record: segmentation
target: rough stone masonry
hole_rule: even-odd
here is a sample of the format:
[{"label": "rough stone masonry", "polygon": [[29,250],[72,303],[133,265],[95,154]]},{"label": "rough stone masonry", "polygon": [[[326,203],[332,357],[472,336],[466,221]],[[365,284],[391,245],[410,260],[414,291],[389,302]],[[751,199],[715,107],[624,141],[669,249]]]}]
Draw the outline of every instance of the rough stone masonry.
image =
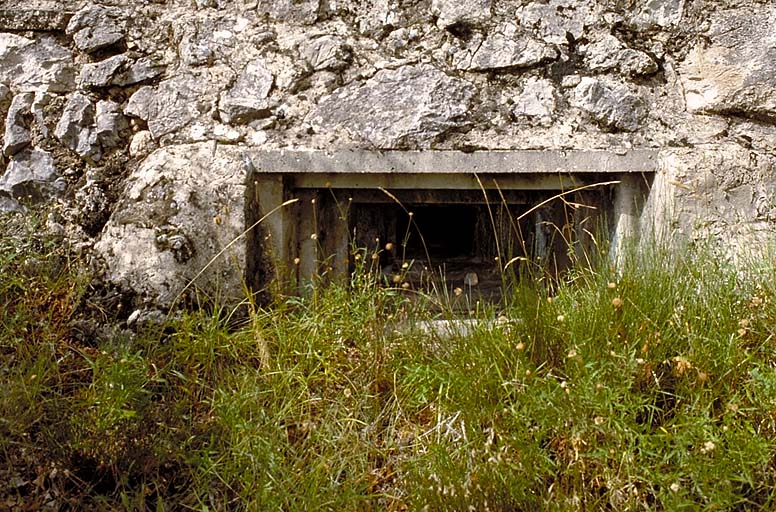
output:
[{"label": "rough stone masonry", "polygon": [[368,150],[658,150],[658,170],[644,215],[665,237],[716,241],[723,257],[766,248],[776,234],[776,4],[769,0],[107,0],[98,2],[59,0],[6,0],[0,7],[0,211],[23,211],[35,202],[53,205],[47,224],[103,265],[106,280],[134,297],[135,305],[168,305],[188,281],[223,251],[196,283],[205,290],[241,293],[246,271],[247,237],[228,245],[246,229],[247,196],[252,190],[252,152],[277,149]]}]

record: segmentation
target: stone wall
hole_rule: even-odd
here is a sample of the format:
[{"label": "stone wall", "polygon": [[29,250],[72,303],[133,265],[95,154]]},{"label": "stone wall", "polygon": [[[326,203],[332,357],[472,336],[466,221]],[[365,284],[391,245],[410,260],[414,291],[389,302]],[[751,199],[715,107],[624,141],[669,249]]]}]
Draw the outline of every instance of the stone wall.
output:
[{"label": "stone wall", "polygon": [[[250,151],[282,148],[337,149],[461,149],[467,151],[514,149],[660,149],[662,158],[646,213],[664,236],[718,240],[727,251],[771,243],[775,222],[776,70],[776,5],[766,0],[105,0],[99,3],[58,0],[7,0],[0,8],[0,132],[2,139],[0,210],[20,210],[30,203],[54,200],[48,224],[100,257],[112,282],[137,295],[137,301],[168,304],[191,278],[245,228],[251,185]],[[234,291],[244,275],[245,241],[211,264],[201,287],[212,290],[220,282]]]}]

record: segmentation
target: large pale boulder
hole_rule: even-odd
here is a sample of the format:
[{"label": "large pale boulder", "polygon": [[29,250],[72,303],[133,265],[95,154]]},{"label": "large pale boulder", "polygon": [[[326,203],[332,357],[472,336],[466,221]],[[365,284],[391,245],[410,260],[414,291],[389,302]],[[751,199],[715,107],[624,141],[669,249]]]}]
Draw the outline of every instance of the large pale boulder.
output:
[{"label": "large pale boulder", "polygon": [[552,124],[557,105],[556,100],[556,96],[557,92],[553,83],[550,80],[531,77],[524,82],[522,91],[515,99],[511,110],[516,119],[521,120],[526,120],[537,123],[544,126],[548,126]]},{"label": "large pale boulder", "polygon": [[306,40],[301,43],[299,49],[300,55],[308,64],[313,70],[318,71],[328,69],[339,70],[347,67],[352,59],[352,51],[343,38],[331,35],[321,35],[323,36],[313,37]]},{"label": "large pale boulder", "polygon": [[474,86],[467,81],[452,77],[429,65],[404,66],[396,70],[381,70],[373,77],[362,84],[353,83],[336,90],[330,95],[324,98],[310,114],[308,120],[317,132],[343,129],[356,139],[361,139],[378,148],[401,148],[416,147],[427,148],[441,135],[450,129],[462,126],[470,108],[474,94]]},{"label": "large pale boulder", "polygon": [[719,11],[712,16],[710,28],[707,33],[708,43],[701,42],[691,50],[679,70],[685,92],[688,111],[703,113],[728,113],[772,117],[776,116],[776,6],[772,5],[744,10]]},{"label": "large pale boulder", "polygon": [[167,146],[154,152],[129,176],[125,191],[95,247],[96,251],[105,260],[108,280],[126,291],[136,294],[141,302],[169,307],[189,284],[192,292],[199,290],[203,295],[223,303],[234,303],[241,300],[249,247],[243,234],[246,227],[245,198],[250,169],[238,147],[207,142],[189,145]]},{"label": "large pale boulder", "polygon": [[85,64],[82,68],[78,80],[79,87],[86,88],[106,87],[111,85],[124,86],[135,84],[154,78],[163,73],[164,67],[148,57],[135,60],[124,54],[120,54],[95,63]]}]

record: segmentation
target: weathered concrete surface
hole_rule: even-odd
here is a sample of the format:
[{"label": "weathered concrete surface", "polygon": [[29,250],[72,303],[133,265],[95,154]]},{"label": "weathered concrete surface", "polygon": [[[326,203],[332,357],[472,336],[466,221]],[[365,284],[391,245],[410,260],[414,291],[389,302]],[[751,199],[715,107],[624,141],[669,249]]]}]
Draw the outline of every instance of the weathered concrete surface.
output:
[{"label": "weathered concrete surface", "polygon": [[653,173],[657,169],[658,152],[653,150],[588,151],[510,151],[465,153],[458,151],[387,151],[379,152],[359,150],[331,152],[302,150],[267,150],[246,152],[257,174],[289,173],[379,174],[383,173],[404,174],[543,174],[592,173],[604,175],[610,173]]},{"label": "weathered concrete surface", "polygon": [[772,154],[745,149],[733,143],[700,148],[663,150],[660,154],[658,168],[648,205],[644,212],[645,228],[649,236],[654,236],[668,244],[694,242],[717,252],[719,257],[733,257],[745,262],[747,258],[755,259],[776,242],[776,231],[772,228],[776,216],[776,157]]},{"label": "weathered concrete surface", "polygon": [[715,13],[711,19],[711,25],[706,34],[709,43],[701,42],[694,47],[683,64],[681,71],[689,112],[701,112],[728,113],[776,118],[776,5]]}]

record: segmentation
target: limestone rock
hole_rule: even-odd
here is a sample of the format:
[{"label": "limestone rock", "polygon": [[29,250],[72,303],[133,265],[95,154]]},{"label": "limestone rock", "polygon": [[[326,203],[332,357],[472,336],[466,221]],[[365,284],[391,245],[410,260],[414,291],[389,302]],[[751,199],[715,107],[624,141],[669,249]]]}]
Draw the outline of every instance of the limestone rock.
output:
[{"label": "limestone rock", "polygon": [[96,157],[95,160],[99,159],[99,149],[96,134],[91,128],[95,123],[95,105],[88,96],[76,92],[69,99],[63,111],[62,116],[57,124],[55,131],[55,137],[65,146],[74,151],[83,158],[88,157]]},{"label": "limestone rock", "polygon": [[382,0],[364,5],[365,9],[359,9],[356,15],[356,21],[359,34],[371,38],[380,38],[384,36],[386,32],[396,27],[401,25],[401,14],[397,0]]},{"label": "limestone rock", "polygon": [[2,190],[0,190],[0,213],[5,213],[19,211],[25,211],[24,207],[15,199]]},{"label": "limestone rock", "polygon": [[629,22],[640,30],[644,31],[658,28],[663,29],[677,26],[682,19],[684,11],[686,0],[650,0],[642,3],[642,8],[634,12],[629,18]]},{"label": "limestone rock", "polygon": [[431,11],[437,18],[437,25],[441,28],[448,28],[457,25],[480,25],[490,20],[491,14],[492,0],[432,0],[431,5]]},{"label": "limestone rock", "polygon": [[301,55],[314,71],[318,71],[328,69],[335,70],[342,69],[348,66],[352,58],[351,50],[342,38],[336,36],[324,35],[304,41],[300,46],[299,50]]},{"label": "limestone rock", "polygon": [[114,9],[92,4],[87,4],[73,15],[66,28],[66,33],[72,36],[76,47],[82,51],[89,53],[117,43],[124,39],[124,30],[120,20],[122,13],[120,9]]},{"label": "limestone rock", "polygon": [[585,33],[585,27],[594,25],[600,17],[598,2],[574,0],[551,0],[547,1],[533,1],[522,7],[518,8],[517,15],[522,27],[531,27],[537,36],[545,42],[559,46],[569,45],[569,38],[574,41],[579,40]]},{"label": "limestone rock", "polygon": [[527,68],[558,59],[558,52],[554,47],[535,38],[521,29],[515,23],[504,23],[493,32],[487,35],[484,41],[474,41],[466,48],[454,54],[453,63],[456,68],[461,70],[484,71],[509,68]]},{"label": "limestone rock", "polygon": [[130,156],[136,158],[141,157],[145,157],[157,148],[152,135],[149,130],[141,130],[134,135],[130,141],[129,152]]},{"label": "limestone rock", "polygon": [[122,141],[121,133],[127,128],[127,121],[122,112],[119,104],[113,101],[107,100],[99,100],[96,106],[96,115],[95,132],[101,150],[104,153],[121,145]]},{"label": "limestone rock", "polygon": [[264,15],[273,20],[289,23],[296,23],[309,24],[313,23],[317,20],[320,7],[320,0],[259,0],[257,10],[260,15]]},{"label": "limestone rock", "polygon": [[[59,176],[51,154],[39,148],[26,150],[16,154],[11,160],[5,172],[0,178],[0,194],[22,202],[39,203],[64,192],[66,185],[65,181]],[[8,206],[13,203],[5,201]]]},{"label": "limestone rock", "polygon": [[72,91],[75,87],[75,71],[71,52],[48,37],[35,41],[16,35],[8,33],[0,33],[0,82],[8,84],[16,91],[25,91],[42,90],[61,93]]},{"label": "limestone rock", "polygon": [[109,281],[139,296],[141,301],[169,307],[178,295],[201,270],[207,269],[194,283],[191,291],[200,290],[222,303],[235,303],[244,297],[226,295],[224,290],[239,294],[245,279],[247,246],[243,231],[246,225],[244,201],[249,170],[238,147],[206,143],[164,147],[151,154],[129,177],[126,193],[103,231],[95,249],[107,264]]},{"label": "limestone rock", "polygon": [[79,93],[74,93],[69,99],[55,130],[55,136],[64,145],[77,153],[80,157],[98,161],[105,152],[119,145],[120,141],[120,136],[119,132],[125,128],[126,122],[118,104],[112,101],[102,100],[96,104],[86,95]]},{"label": "limestone rock", "polygon": [[684,87],[688,111],[703,113],[732,113],[776,118],[776,39],[773,35],[776,31],[776,5],[766,7],[752,8],[746,12],[736,11],[720,11],[714,15],[707,36],[710,41],[708,45],[700,44],[693,48],[680,68],[679,73]]},{"label": "limestone rock", "polygon": [[148,123],[149,130],[156,139],[164,135],[169,134],[187,125],[210,107],[200,103],[208,89],[207,79],[204,75],[186,74],[180,74],[163,81],[157,86],[143,86],[131,96],[125,109],[125,114],[143,119]]},{"label": "limestone rock", "polygon": [[584,62],[586,67],[592,71],[603,72],[617,70],[631,76],[648,75],[658,71],[657,63],[647,54],[627,47],[614,36],[607,34],[598,40],[581,48],[580,52],[584,54]]},{"label": "limestone rock", "polygon": [[258,59],[249,63],[243,70],[232,87],[221,95],[219,106],[219,112],[222,120],[226,123],[247,123],[255,119],[264,118],[271,116],[270,103],[267,99],[273,84],[274,78],[262,59]]},{"label": "limestone rock", "polygon": [[83,88],[104,87],[111,85],[116,75],[123,69],[130,65],[131,59],[127,56],[123,54],[111,57],[99,62],[86,64],[82,67],[78,82],[79,87]]},{"label": "limestone rock", "polygon": [[6,118],[3,148],[3,152],[7,157],[17,153],[32,142],[32,136],[30,128],[33,116],[31,110],[35,96],[33,92],[28,92],[15,95],[10,105]]},{"label": "limestone rock", "polygon": [[548,126],[552,124],[553,118],[556,108],[556,101],[555,97],[556,91],[555,87],[550,80],[544,79],[531,78],[525,83],[522,91],[516,99],[512,108],[512,113],[518,120],[523,119],[536,122],[544,126]]},{"label": "limestone rock", "polygon": [[474,85],[464,80],[451,77],[429,65],[404,66],[396,70],[381,70],[363,84],[350,84],[325,97],[309,115],[308,120],[317,131],[332,130],[342,127],[354,137],[362,139],[379,148],[429,147],[439,136],[450,129],[462,126],[474,95]]},{"label": "limestone rock", "polygon": [[146,57],[136,61],[125,54],[120,54],[103,60],[99,62],[86,64],[82,67],[78,82],[80,88],[87,89],[111,86],[124,86],[136,84],[156,77],[163,74],[165,67]]},{"label": "limestone rock", "polygon": [[165,71],[165,67],[151,58],[145,57],[135,61],[127,68],[122,68],[119,73],[115,75],[111,81],[111,85],[122,86],[133,85],[158,77]]},{"label": "limestone rock", "polygon": [[0,30],[5,31],[62,31],[66,28],[67,23],[73,12],[66,8],[36,8],[32,7],[20,9],[18,8],[4,8],[0,7]]},{"label": "limestone rock", "polygon": [[609,85],[605,81],[585,76],[574,90],[574,95],[572,99],[572,105],[582,109],[586,112],[597,122],[608,130],[633,132],[637,130],[642,126],[647,114],[646,104],[644,100],[625,85],[616,83]]}]

